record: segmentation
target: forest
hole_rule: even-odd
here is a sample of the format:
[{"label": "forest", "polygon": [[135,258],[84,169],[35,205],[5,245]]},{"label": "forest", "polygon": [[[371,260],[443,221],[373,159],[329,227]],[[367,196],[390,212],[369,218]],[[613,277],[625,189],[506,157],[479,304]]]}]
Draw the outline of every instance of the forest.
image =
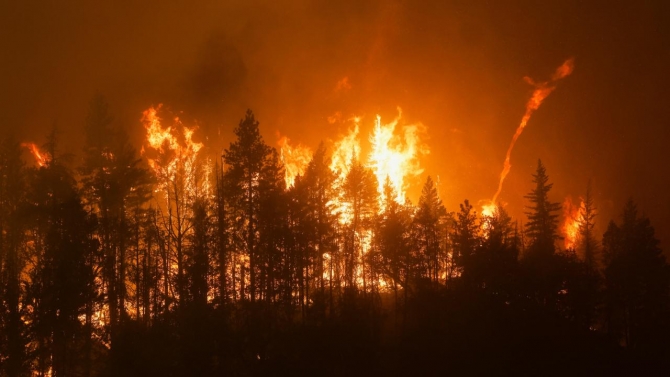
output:
[{"label": "forest", "polygon": [[322,142],[301,173],[288,182],[283,155],[263,140],[254,113],[249,109],[234,130],[235,139],[224,151],[205,156],[188,127],[176,133],[158,125],[155,111],[144,112],[147,143],[138,151],[101,96],[93,98],[86,116],[82,151],[64,152],[58,139],[63,136],[54,128],[43,147],[29,146],[8,132],[3,133],[0,148],[0,376],[88,376],[351,375],[515,374],[528,375],[651,375],[670,370],[670,271],[649,219],[632,199],[620,205],[620,216],[609,221],[602,237],[593,230],[598,211],[588,182],[584,182],[584,203],[579,210],[576,242],[569,248],[561,247],[559,227],[561,205],[552,199],[551,167],[538,160],[525,197],[525,219],[513,219],[502,204],[484,215],[466,198],[458,208],[444,208],[434,179],[427,176],[417,204],[410,203],[388,177],[382,182],[356,153],[345,153],[345,169],[331,169],[334,152]]}]

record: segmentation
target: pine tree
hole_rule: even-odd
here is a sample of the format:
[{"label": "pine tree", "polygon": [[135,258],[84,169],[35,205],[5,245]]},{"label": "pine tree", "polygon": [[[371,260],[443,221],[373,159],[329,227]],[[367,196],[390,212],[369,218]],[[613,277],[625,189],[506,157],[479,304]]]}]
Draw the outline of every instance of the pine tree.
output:
[{"label": "pine tree", "polygon": [[[345,280],[350,288],[355,286],[357,265],[362,262],[364,237],[366,237],[366,231],[371,228],[373,218],[377,212],[378,203],[377,198],[376,181],[372,171],[362,165],[361,161],[353,161],[342,188],[344,201],[347,205],[347,211],[346,216],[350,216],[349,225],[345,232]],[[366,273],[366,266],[361,265],[363,290],[367,290]]]},{"label": "pine tree", "polygon": [[568,262],[566,256],[555,253],[555,242],[558,238],[557,232],[558,224],[558,212],[561,208],[560,204],[551,202],[548,194],[554,184],[548,183],[549,179],[545,168],[539,159],[536,172],[532,175],[535,186],[530,193],[524,196],[530,203],[525,213],[528,219],[526,225],[525,234],[528,238],[529,244],[520,263],[521,270],[522,288],[528,290],[522,294],[537,305],[553,310],[558,310],[562,297],[566,279],[563,275],[563,270]]},{"label": "pine tree", "polygon": [[[317,285],[320,291],[320,297],[325,300],[325,285],[324,272],[328,270],[329,282],[329,292],[331,312],[333,308],[333,276],[334,272],[333,265],[336,249],[335,245],[336,229],[336,218],[333,214],[332,201],[336,197],[332,186],[336,176],[330,169],[325,146],[321,142],[306,169],[305,175],[301,182],[305,184],[304,199],[306,207],[306,234],[309,253],[313,255],[313,266],[312,270],[317,280]],[[326,267],[324,255],[329,254],[329,263]]]},{"label": "pine tree", "polygon": [[446,215],[446,211],[439,197],[434,183],[430,175],[424,184],[418,205],[418,209],[413,221],[414,225],[414,236],[418,255],[423,258],[426,272],[425,276],[435,282],[439,280],[439,274],[442,267],[440,262],[442,258],[440,219]]},{"label": "pine tree", "polygon": [[[231,210],[235,213],[234,217],[239,219],[235,225],[240,236],[237,247],[243,250],[249,259],[249,297],[252,302],[256,300],[257,281],[256,283],[258,251],[257,247],[258,241],[258,234],[259,190],[261,175],[268,162],[272,149],[264,143],[259,130],[259,124],[256,120],[252,111],[248,110],[246,114],[234,131],[236,138],[225,151],[223,156],[226,166],[227,187],[231,196]],[[240,297],[245,298],[244,276],[240,280]],[[244,273],[245,266],[241,266],[241,272]]]},{"label": "pine tree", "polygon": [[457,214],[457,218],[452,237],[454,245],[453,254],[454,252],[453,261],[457,268],[456,273],[462,276],[462,280],[469,284],[472,283],[472,265],[480,242],[479,231],[480,228],[477,222],[477,215],[467,198],[463,203],[459,205],[460,210]]},{"label": "pine tree", "polygon": [[285,236],[287,232],[287,221],[288,209],[287,196],[285,191],[284,168],[275,149],[273,149],[269,158],[262,172],[259,187],[259,193],[258,230],[259,234],[258,245],[258,264],[260,276],[259,283],[260,297],[269,303],[277,301],[283,268],[285,252]]},{"label": "pine tree", "polygon": [[584,206],[580,211],[578,223],[579,225],[579,245],[583,252],[584,260],[588,268],[595,271],[597,268],[597,263],[596,254],[598,245],[595,237],[593,231],[595,224],[595,219],[597,212],[592,194],[591,185],[590,180],[587,187],[586,195],[584,199]]},{"label": "pine tree", "polygon": [[405,304],[407,300],[410,281],[414,276],[414,272],[417,268],[415,261],[411,252],[411,217],[408,209],[396,202],[392,187],[388,178],[384,186],[384,209],[378,217],[377,224],[374,234],[373,248],[379,250],[374,253],[369,253],[368,257],[375,257],[378,253],[379,258],[374,265],[376,270],[387,280],[392,281],[396,305],[398,301],[397,297],[398,287],[402,287]]},{"label": "pine tree", "polygon": [[548,194],[553,185],[549,183],[545,168],[539,159],[537,169],[533,177],[534,189],[524,197],[530,201],[531,205],[527,207],[528,211],[524,213],[529,217],[526,226],[526,235],[530,238],[530,252],[539,252],[553,254],[555,249],[554,244],[555,240],[558,239],[557,231],[558,225],[558,212],[561,207],[559,203],[554,203],[549,200]]},{"label": "pine tree", "polygon": [[384,204],[382,213],[378,216],[377,225],[375,232],[374,246],[378,249],[382,260],[378,265],[378,269],[392,281],[395,287],[399,286],[406,286],[406,281],[403,275],[403,263],[409,251],[409,245],[407,241],[407,225],[401,216],[401,208],[399,204],[395,202],[392,187],[388,179],[384,186]]}]

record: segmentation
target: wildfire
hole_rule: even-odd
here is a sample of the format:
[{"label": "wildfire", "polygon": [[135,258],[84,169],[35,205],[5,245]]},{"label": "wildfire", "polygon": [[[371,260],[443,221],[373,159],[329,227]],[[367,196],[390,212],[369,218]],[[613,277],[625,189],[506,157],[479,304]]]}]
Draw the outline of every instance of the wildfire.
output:
[{"label": "wildfire", "polygon": [[420,125],[409,125],[403,127],[403,137],[393,134],[403,112],[398,107],[398,115],[390,124],[382,125],[380,115],[377,116],[373,133],[370,138],[372,148],[368,160],[368,166],[373,169],[378,181],[378,190],[381,201],[385,200],[384,195],[384,184],[388,177],[395,194],[394,200],[399,203],[405,203],[406,176],[418,176],[424,171],[419,167],[418,155],[429,153],[427,147],[421,143],[418,134]]},{"label": "wildfire", "polygon": [[584,200],[580,198],[580,205],[576,206],[573,202],[571,197],[566,197],[566,198],[563,204],[564,218],[564,223],[562,229],[564,237],[564,243],[565,249],[571,249],[576,246],[579,236],[579,225],[585,210],[585,205]]},{"label": "wildfire", "polygon": [[293,146],[289,144],[290,138],[284,136],[279,139],[278,144],[280,148],[281,155],[281,159],[284,165],[285,171],[285,179],[286,187],[288,188],[293,186],[295,182],[295,178],[299,175],[303,175],[312,157],[312,152],[310,148],[301,145]]},{"label": "wildfire", "polygon": [[[193,141],[193,137],[196,127],[188,127],[182,124],[179,118],[175,117],[172,126],[164,127],[158,115],[161,105],[151,107],[143,112],[142,121],[147,132],[147,147],[154,151],[153,157],[147,157],[148,163],[155,173],[160,178],[159,185],[162,189],[167,189],[167,182],[176,179],[183,180],[184,188],[189,195],[195,195],[208,192],[208,174],[210,169],[208,164],[198,164],[197,158],[204,144]],[[143,153],[148,152],[143,148]]]},{"label": "wildfire", "polygon": [[[375,119],[374,127],[369,137],[370,145],[370,151],[364,165],[372,170],[377,180],[377,188],[380,204],[385,201],[384,185],[388,177],[393,189],[395,202],[405,203],[407,185],[406,178],[420,175],[423,171],[419,163],[419,156],[429,153],[429,149],[421,141],[419,136],[424,127],[420,124],[402,126],[402,134],[396,134],[396,128],[400,122],[402,113],[398,107],[398,116],[388,124],[383,124],[379,115]],[[333,150],[330,167],[336,177],[334,184],[337,186],[343,183],[349,171],[353,161],[360,161],[361,155],[361,144],[359,138],[361,117],[354,117],[350,119],[353,123],[353,127],[349,129],[348,133],[333,143]],[[337,198],[333,206],[340,217],[341,223],[348,223],[347,206]]]},{"label": "wildfire", "polygon": [[334,149],[331,160],[330,168],[336,175],[339,182],[343,181],[350,169],[351,162],[358,160],[361,152],[360,144],[358,139],[360,118],[356,117],[352,119],[354,123],[354,128],[350,129],[347,135],[346,135],[334,143]]},{"label": "wildfire", "polygon": [[498,197],[501,192],[503,183],[511,168],[510,158],[514,145],[526,126],[531,116],[540,106],[546,97],[555,90],[557,81],[569,76],[574,71],[574,59],[570,58],[564,62],[561,66],[556,69],[550,80],[546,82],[536,83],[527,76],[523,79],[535,88],[531,97],[526,105],[526,110],[508,148],[506,155],[502,172],[500,174],[499,186],[490,203],[496,203]]},{"label": "wildfire", "polygon": [[37,145],[33,143],[23,143],[20,145],[28,149],[34,158],[39,167],[44,167],[46,164],[48,160],[46,155],[42,153]]},{"label": "wildfire", "polygon": [[[340,188],[350,171],[353,162],[361,162],[375,174],[380,201],[384,201],[384,185],[388,178],[393,190],[393,200],[405,204],[409,178],[422,174],[419,158],[430,151],[421,141],[419,137],[424,128],[422,124],[400,126],[401,111],[398,107],[398,116],[388,124],[383,124],[380,116],[376,117],[368,139],[370,143],[369,152],[364,162],[360,138],[360,117],[351,118],[352,126],[347,132],[332,144],[332,155],[329,167],[336,177],[333,185]],[[185,126],[178,117],[168,124],[159,117],[161,105],[144,110],[141,120],[147,132],[145,145],[142,151],[158,179],[158,192],[163,193],[169,208],[179,196],[186,195],[186,199],[191,198],[199,192],[206,193],[211,190],[198,180],[199,156],[204,145],[192,140],[196,129]],[[306,146],[292,144],[288,137],[279,135],[278,145],[285,170],[284,180],[287,188],[294,185],[297,176],[304,174],[312,156],[312,150]],[[342,225],[351,223],[353,217],[352,208],[343,197],[334,197],[330,205]],[[356,283],[364,288],[368,283],[382,288],[386,286],[386,282],[367,275],[364,264],[359,262],[353,272]],[[356,238],[358,247],[356,258],[363,260],[370,249],[372,234],[371,229],[359,229]],[[234,263],[233,269],[242,272],[249,261],[241,258]],[[329,271],[327,277],[332,279],[331,273],[338,273]],[[328,254],[328,263],[332,256]]]}]

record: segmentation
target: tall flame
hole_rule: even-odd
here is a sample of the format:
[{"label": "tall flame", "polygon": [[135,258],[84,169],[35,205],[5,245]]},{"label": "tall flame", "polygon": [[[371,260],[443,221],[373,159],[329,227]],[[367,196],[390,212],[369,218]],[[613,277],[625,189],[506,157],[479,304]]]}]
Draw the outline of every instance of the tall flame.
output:
[{"label": "tall flame", "polygon": [[571,197],[566,197],[566,198],[563,204],[564,220],[562,231],[564,238],[564,243],[565,249],[570,249],[576,247],[579,237],[579,226],[585,210],[585,201],[580,197],[580,205],[576,206],[573,202]]},{"label": "tall flame", "polygon": [[390,124],[382,125],[380,115],[376,118],[374,130],[370,138],[372,149],[369,155],[368,166],[372,168],[378,183],[378,191],[380,195],[380,200],[384,201],[384,185],[388,177],[395,195],[394,200],[399,203],[404,203],[406,186],[405,178],[409,176],[419,176],[424,170],[419,166],[418,155],[428,153],[428,149],[420,141],[418,134],[420,125],[409,125],[403,127],[403,137],[393,134],[403,112],[398,107],[398,115]]},{"label": "tall flame", "polygon": [[278,144],[280,148],[281,155],[281,159],[284,165],[285,173],[285,179],[286,187],[289,188],[295,184],[295,180],[298,175],[304,175],[306,169],[312,157],[312,152],[310,148],[302,145],[291,146],[289,137],[284,136],[279,139]]},{"label": "tall flame", "polygon": [[511,168],[510,158],[514,145],[526,126],[531,116],[540,106],[544,100],[556,87],[556,82],[570,75],[574,69],[574,58],[570,58],[564,62],[561,66],[556,69],[550,80],[546,82],[536,83],[528,77],[525,77],[524,80],[535,87],[533,93],[526,106],[526,110],[508,148],[506,155],[502,172],[500,174],[499,186],[491,201],[494,205],[498,197],[501,192],[503,183]]},{"label": "tall flame", "polygon": [[331,160],[330,168],[336,175],[338,181],[342,182],[350,170],[350,165],[352,161],[356,161],[360,158],[361,148],[358,138],[360,117],[355,117],[351,119],[354,123],[354,127],[344,136],[339,140],[334,143],[334,149]]},{"label": "tall flame", "polygon": [[33,143],[23,143],[20,145],[28,149],[32,155],[34,157],[35,161],[39,167],[44,167],[46,164],[48,160],[46,155],[42,153],[37,145]]},{"label": "tall flame", "polygon": [[[407,178],[420,175],[423,171],[419,163],[419,156],[429,153],[428,147],[422,143],[419,136],[424,126],[420,124],[402,126],[402,134],[396,134],[396,129],[401,119],[402,110],[398,107],[398,116],[388,124],[383,124],[379,115],[376,116],[373,130],[369,137],[371,148],[365,163],[366,167],[371,168],[377,179],[377,189],[380,196],[380,201],[384,202],[384,185],[388,177],[395,195],[393,199],[399,203],[404,203],[406,198]],[[335,142],[330,167],[337,177],[336,182],[342,183],[349,171],[352,161],[358,161],[361,156],[361,147],[359,139],[361,117],[352,117],[354,125],[347,134]]]},{"label": "tall flame", "polygon": [[[146,138],[147,146],[155,152],[155,157],[147,157],[148,163],[158,176],[165,179],[159,179],[159,188],[166,189],[167,181],[174,179],[179,174],[183,174],[184,183],[187,194],[194,195],[200,193],[207,193],[209,184],[208,175],[210,168],[208,164],[201,166],[197,163],[198,154],[203,147],[202,143],[193,141],[193,137],[196,127],[186,127],[177,116],[173,120],[173,125],[164,127],[158,115],[161,105],[144,110],[141,120],[144,124],[147,134]],[[143,147],[143,153],[147,153]]]}]

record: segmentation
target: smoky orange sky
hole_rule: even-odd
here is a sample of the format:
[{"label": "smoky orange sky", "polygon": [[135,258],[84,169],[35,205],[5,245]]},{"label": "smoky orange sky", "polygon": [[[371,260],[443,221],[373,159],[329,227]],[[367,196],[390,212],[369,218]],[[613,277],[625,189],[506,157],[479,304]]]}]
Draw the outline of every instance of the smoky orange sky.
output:
[{"label": "smoky orange sky", "polygon": [[515,217],[523,221],[524,195],[532,188],[531,175],[541,157],[554,184],[550,197],[558,202],[583,195],[590,178],[599,212],[598,231],[602,232],[611,218],[618,218],[626,199],[633,196],[641,211],[649,216],[666,248],[670,240],[670,48],[670,10],[663,2],[555,1],[216,1],[151,1],[74,1],[3,2],[0,9],[0,127],[12,129],[24,140],[43,144],[48,130],[56,123],[65,149],[80,151],[83,124],[90,99],[98,92],[106,97],[117,122],[128,129],[139,150],[144,130],[140,121],[142,110],[160,103],[188,122],[200,124],[199,137],[214,154],[229,144],[233,130],[248,107],[255,112],[267,144],[276,146],[277,132],[314,149],[320,140],[332,139],[347,131],[347,123],[327,121],[337,111],[344,117],[363,116],[361,132],[366,139],[377,114],[390,121],[400,105],[407,123],[421,122],[427,127],[426,141],[432,152],[421,160],[425,171],[409,194],[415,202],[426,175],[440,176],[440,193],[450,211],[466,198],[475,203],[493,197],[506,152],[533,88],[522,77],[545,82],[565,59],[575,57],[575,72],[557,84],[557,88],[534,113],[511,155],[512,168],[499,197]]}]

